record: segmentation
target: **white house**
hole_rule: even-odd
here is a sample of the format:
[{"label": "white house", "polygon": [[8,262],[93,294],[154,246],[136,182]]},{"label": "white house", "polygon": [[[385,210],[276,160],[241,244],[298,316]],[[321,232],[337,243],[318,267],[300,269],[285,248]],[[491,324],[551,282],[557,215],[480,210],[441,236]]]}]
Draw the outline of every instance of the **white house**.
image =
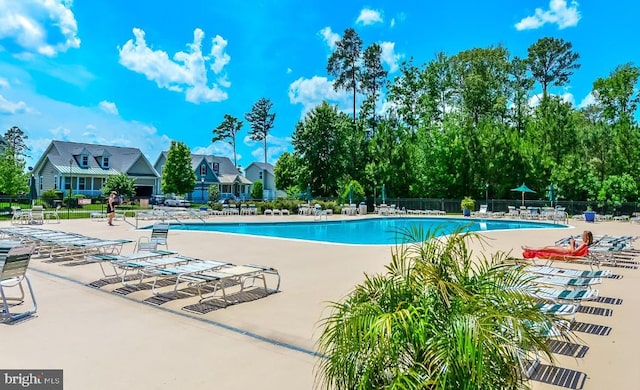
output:
[{"label": "white house", "polygon": [[250,181],[254,182],[258,180],[262,181],[263,185],[263,199],[270,200],[280,197],[286,197],[286,192],[276,189],[275,176],[275,168],[272,164],[260,162],[252,162],[245,170],[245,175]]},{"label": "white house", "polygon": [[139,149],[135,148],[79,143],[53,140],[34,166],[32,171],[36,184],[38,195],[43,191],[52,189],[59,190],[65,193],[71,188],[73,194],[81,194],[89,196],[102,196],[102,187],[109,176],[119,175],[123,173],[134,179],[135,195],[144,197],[151,196],[158,185],[160,176],[151,164]]},{"label": "white house", "polygon": [[[191,164],[196,174],[197,181],[193,191],[188,197],[192,200],[204,203],[208,200],[208,189],[211,184],[218,184],[220,194],[232,194],[237,197],[246,198],[250,198],[250,189],[252,182],[245,177],[234,165],[229,158],[209,155],[191,154]],[[168,152],[165,151],[160,154],[154,165],[155,169],[162,175],[163,168],[167,160]]]}]

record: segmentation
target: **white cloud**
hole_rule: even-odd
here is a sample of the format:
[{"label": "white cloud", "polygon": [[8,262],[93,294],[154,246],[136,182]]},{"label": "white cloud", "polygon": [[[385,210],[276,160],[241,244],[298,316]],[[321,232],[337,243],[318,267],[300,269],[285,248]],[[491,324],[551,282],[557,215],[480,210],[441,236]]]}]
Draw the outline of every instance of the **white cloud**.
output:
[{"label": "white cloud", "polygon": [[52,136],[52,138],[60,140],[67,140],[67,139],[71,134],[71,130],[67,128],[60,126],[58,126],[58,127],[50,129],[49,132]]},{"label": "white cloud", "polygon": [[287,68],[286,70],[286,74],[291,74],[292,73],[292,69],[291,68]]},{"label": "white cloud", "polygon": [[[219,141],[212,143],[206,147],[201,147],[203,146],[193,148],[192,151],[193,154],[213,155],[229,158],[233,163],[233,149],[230,143],[223,141]],[[238,162],[242,157],[242,155],[238,153],[237,156]]]},{"label": "white cloud", "polygon": [[0,115],[0,128],[6,129],[17,124],[28,136],[31,157],[27,158],[27,165],[32,166],[50,143],[52,139],[68,141],[140,148],[143,153],[153,162],[160,152],[168,149],[171,139],[166,135],[161,133],[153,126],[135,121],[125,120],[115,115],[105,115],[99,106],[77,106],[66,102],[55,100],[45,96],[32,93],[29,88],[25,87],[20,90],[29,106],[27,110],[17,111],[10,115]]},{"label": "white cloud", "polygon": [[380,11],[365,8],[360,11],[360,14],[356,20],[356,24],[370,25],[383,22],[383,20]]},{"label": "white cloud", "polygon": [[[203,56],[201,49],[201,44],[204,37],[204,32],[198,28],[194,30],[194,42],[188,45],[189,52],[180,51],[175,53],[172,61],[167,53],[161,50],[153,50],[146,44],[144,31],[138,28],[134,28],[133,33],[136,39],[127,41],[123,47],[119,49],[120,63],[128,69],[146,76],[148,80],[155,82],[158,87],[167,89],[176,92],[184,92],[187,101],[194,103],[207,102],[219,102],[227,99],[227,93],[221,89],[220,85],[230,85],[226,78],[222,77],[223,83],[219,84],[213,83],[209,88],[205,63],[212,58]],[[211,69],[220,73],[230,58],[223,52],[227,42],[217,35],[213,40],[214,44],[211,51],[214,60]]]},{"label": "white cloud", "polygon": [[392,18],[391,19],[389,25],[390,28],[394,28],[396,25],[396,24],[404,22],[406,19],[406,14],[402,12],[400,12],[396,14],[396,17]]},{"label": "white cloud", "polygon": [[303,116],[313,108],[321,103],[325,100],[340,103],[346,104],[348,97],[345,91],[338,92],[333,89],[333,82],[329,81],[326,77],[314,76],[310,79],[300,78],[290,84],[288,93],[290,104],[303,104]]},{"label": "white cloud", "polygon": [[593,92],[589,92],[582,100],[579,104],[577,108],[585,108],[591,105],[595,105],[597,101],[595,96],[594,96]]},{"label": "white cloud", "polygon": [[227,45],[228,41],[219,35],[212,39],[211,57],[212,55],[214,59],[214,63],[210,65],[211,70],[216,74],[220,73],[224,67],[230,62],[231,57],[227,53],[223,52]]},{"label": "white cloud", "polygon": [[333,50],[336,48],[336,43],[340,38],[338,34],[334,32],[333,32],[331,28],[327,26],[320,30],[318,34],[323,37],[323,39],[330,49]]},{"label": "white cloud", "polygon": [[[8,99],[4,96],[0,94],[0,115],[9,115],[30,112],[34,112],[27,105],[24,101],[12,101]],[[0,89],[10,90],[11,86],[8,80],[0,77]]]},{"label": "white cloud", "polygon": [[520,31],[522,30],[535,29],[539,28],[548,23],[555,24],[557,25],[559,29],[576,26],[580,20],[581,16],[578,10],[578,3],[572,0],[569,7],[567,7],[567,0],[550,0],[548,11],[540,8],[536,8],[534,15],[525,17],[517,23],[515,24],[515,28]]},{"label": "white cloud", "polygon": [[103,111],[110,114],[117,115],[119,114],[118,110],[115,103],[107,101],[101,101],[99,104],[99,108]]},{"label": "white cloud", "polygon": [[[563,94],[559,95],[549,94],[549,96],[559,96],[563,101],[572,105],[575,105],[575,99],[572,93],[568,92],[564,92]],[[542,99],[542,93],[538,94],[535,94],[529,98],[528,105],[531,107],[535,107],[539,105]]]},{"label": "white cloud", "polygon": [[21,101],[17,102],[12,102],[6,99],[4,96],[0,95],[0,114],[11,114],[24,113],[28,111],[28,108],[25,102]]},{"label": "white cloud", "polygon": [[575,99],[572,93],[566,92],[561,95],[560,96],[563,101],[572,105],[572,106],[575,105]]},{"label": "white cloud", "polygon": [[393,73],[397,71],[399,66],[398,62],[404,57],[404,55],[395,53],[395,42],[382,42],[380,45],[382,50],[381,54],[381,58],[382,62],[387,64],[389,67],[389,72]]},{"label": "white cloud", "polygon": [[[291,150],[291,137],[276,137],[268,134],[267,139],[267,161],[274,165],[282,153],[286,152]],[[258,161],[259,162],[264,162],[264,141],[254,141],[249,138],[249,136],[245,136],[244,141],[245,144],[250,147],[256,147],[250,152],[253,158],[252,162]],[[251,163],[247,164],[247,166]]]},{"label": "white cloud", "polygon": [[225,75],[216,79],[217,81],[222,87],[227,88],[231,87],[231,82],[227,79],[227,75],[225,73]]},{"label": "white cloud", "polygon": [[[0,0],[0,39],[11,39],[26,52],[20,53],[15,53],[19,58],[26,59],[32,58],[32,53],[37,53],[45,56],[52,57],[71,48],[80,48],[80,40],[77,35],[77,23],[71,10],[72,0],[66,0],[60,1],[56,0]],[[53,37],[61,37],[56,43],[50,42]]]}]

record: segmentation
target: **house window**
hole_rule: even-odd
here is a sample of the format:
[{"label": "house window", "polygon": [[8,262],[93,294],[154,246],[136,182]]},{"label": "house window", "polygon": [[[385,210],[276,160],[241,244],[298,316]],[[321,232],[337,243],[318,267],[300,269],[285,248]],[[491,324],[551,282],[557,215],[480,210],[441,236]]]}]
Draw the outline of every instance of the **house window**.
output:
[{"label": "house window", "polygon": [[39,189],[42,190],[43,188],[43,176],[40,176],[39,179]]},{"label": "house window", "polygon": [[262,180],[263,178],[263,173],[261,170],[259,173],[259,179]]},{"label": "house window", "polygon": [[212,163],[212,168],[213,172],[217,175],[219,175],[219,163]]},{"label": "house window", "polygon": [[68,190],[71,188],[71,178],[69,177],[65,177],[65,189]]},{"label": "house window", "polygon": [[87,167],[88,165],[88,156],[86,155],[82,155],[81,158],[81,164],[83,167]]},{"label": "house window", "polygon": [[202,164],[200,167],[200,176],[202,177],[206,176],[207,171],[206,166],[206,164]]},{"label": "house window", "polygon": [[81,190],[85,190],[85,179],[84,177],[80,177],[79,179],[78,177],[78,189]]},{"label": "house window", "polygon": [[103,168],[109,168],[109,157],[103,157],[103,165],[102,163]]},{"label": "house window", "polygon": [[57,190],[58,186],[58,177],[56,176],[54,176],[53,185],[54,185],[53,189],[56,190]]}]

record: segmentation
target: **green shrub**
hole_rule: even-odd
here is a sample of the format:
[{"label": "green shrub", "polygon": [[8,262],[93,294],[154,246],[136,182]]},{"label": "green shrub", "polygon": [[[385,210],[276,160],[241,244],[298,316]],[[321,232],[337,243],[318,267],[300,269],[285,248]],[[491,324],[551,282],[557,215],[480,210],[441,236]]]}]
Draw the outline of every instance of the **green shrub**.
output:
[{"label": "green shrub", "polygon": [[251,197],[254,199],[262,199],[263,197],[263,185],[262,181],[258,180],[253,183],[253,185],[251,193]]},{"label": "green shrub", "polygon": [[213,204],[217,202],[219,198],[220,194],[219,186],[217,184],[213,184],[208,187],[208,193],[210,204],[213,209]]},{"label": "green shrub", "polygon": [[461,202],[461,209],[464,210],[468,210],[473,211],[475,208],[475,200],[469,197],[465,197]]},{"label": "green shrub", "polygon": [[62,200],[63,196],[62,192],[57,190],[51,189],[47,190],[46,190],[41,193],[41,198],[44,202],[45,203],[47,208],[52,208],[56,206],[54,200]]},{"label": "green shrub", "polygon": [[356,204],[362,201],[364,201],[365,197],[364,189],[359,182],[355,180],[352,180],[344,186],[341,191],[338,201],[344,203],[348,203],[350,199],[349,200],[350,192],[352,196],[351,201]]}]

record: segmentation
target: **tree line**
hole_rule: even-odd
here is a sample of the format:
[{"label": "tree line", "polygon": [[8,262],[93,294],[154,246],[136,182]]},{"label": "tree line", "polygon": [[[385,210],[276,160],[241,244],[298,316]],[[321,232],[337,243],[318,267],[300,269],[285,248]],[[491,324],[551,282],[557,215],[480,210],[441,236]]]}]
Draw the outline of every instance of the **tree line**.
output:
[{"label": "tree line", "polygon": [[[634,174],[640,167],[640,135],[635,116],[639,98],[637,86],[640,68],[631,63],[619,65],[607,75],[593,81],[591,103],[585,107],[577,107],[552,92],[569,84],[574,71],[580,68],[579,58],[570,42],[551,37],[541,38],[529,47],[527,57],[511,56],[507,49],[501,45],[465,50],[453,55],[440,52],[426,64],[416,66],[412,58],[401,65],[399,75],[390,80],[382,68],[381,53],[376,43],[362,51],[362,42],[354,29],[347,29],[328,60],[327,72],[335,77],[334,89],[347,91],[353,98],[352,117],[325,101],[312,109],[296,126],[292,137],[293,153],[283,153],[276,165],[277,188],[287,188],[291,194],[304,192],[309,184],[315,196],[337,197],[353,179],[360,183],[369,197],[384,184],[390,197],[460,198],[467,196],[482,198],[487,190],[492,198],[510,198],[516,196],[511,190],[524,182],[545,198],[548,185],[553,184],[560,199],[614,202],[635,201],[638,197],[640,178]],[[381,100],[382,88],[386,88],[386,101]],[[375,109],[384,103],[385,111]]]},{"label": "tree line", "polygon": [[[640,96],[638,90],[639,67],[632,63],[622,64],[593,82],[590,103],[584,107],[576,107],[552,91],[569,85],[574,72],[580,68],[580,56],[566,40],[550,37],[541,38],[529,47],[526,57],[513,56],[501,45],[465,50],[453,55],[438,53],[427,63],[418,65],[411,59],[402,63],[398,75],[391,80],[383,66],[381,47],[376,42],[363,49],[363,42],[354,29],[348,28],[327,61],[327,73],[334,77],[333,89],[347,92],[353,100],[352,116],[325,101],[314,108],[296,124],[292,137],[293,152],[281,155],[275,166],[276,186],[293,195],[305,193],[309,186],[314,196],[334,198],[346,193],[345,189],[357,183],[369,198],[385,186],[388,197],[433,198],[483,197],[487,190],[492,198],[509,198],[517,196],[509,190],[524,182],[544,198],[546,188],[553,183],[558,199],[598,201],[605,204],[637,200],[640,188],[640,131],[635,117]],[[0,161],[0,171],[10,173],[1,175],[0,192],[14,194],[25,189],[24,162],[20,157],[26,137],[18,127],[13,127],[4,135],[9,144]],[[250,124],[249,138],[263,143],[265,163],[268,159],[267,141],[276,117],[271,100],[261,97],[243,117]],[[212,142],[227,141],[232,146],[234,163],[237,167],[236,139],[245,122],[227,113],[213,132]],[[166,170],[163,174],[163,192],[188,193],[195,187],[195,176]],[[188,148],[179,156],[183,166],[189,158]],[[12,139],[21,141],[23,146],[10,144]]]}]

